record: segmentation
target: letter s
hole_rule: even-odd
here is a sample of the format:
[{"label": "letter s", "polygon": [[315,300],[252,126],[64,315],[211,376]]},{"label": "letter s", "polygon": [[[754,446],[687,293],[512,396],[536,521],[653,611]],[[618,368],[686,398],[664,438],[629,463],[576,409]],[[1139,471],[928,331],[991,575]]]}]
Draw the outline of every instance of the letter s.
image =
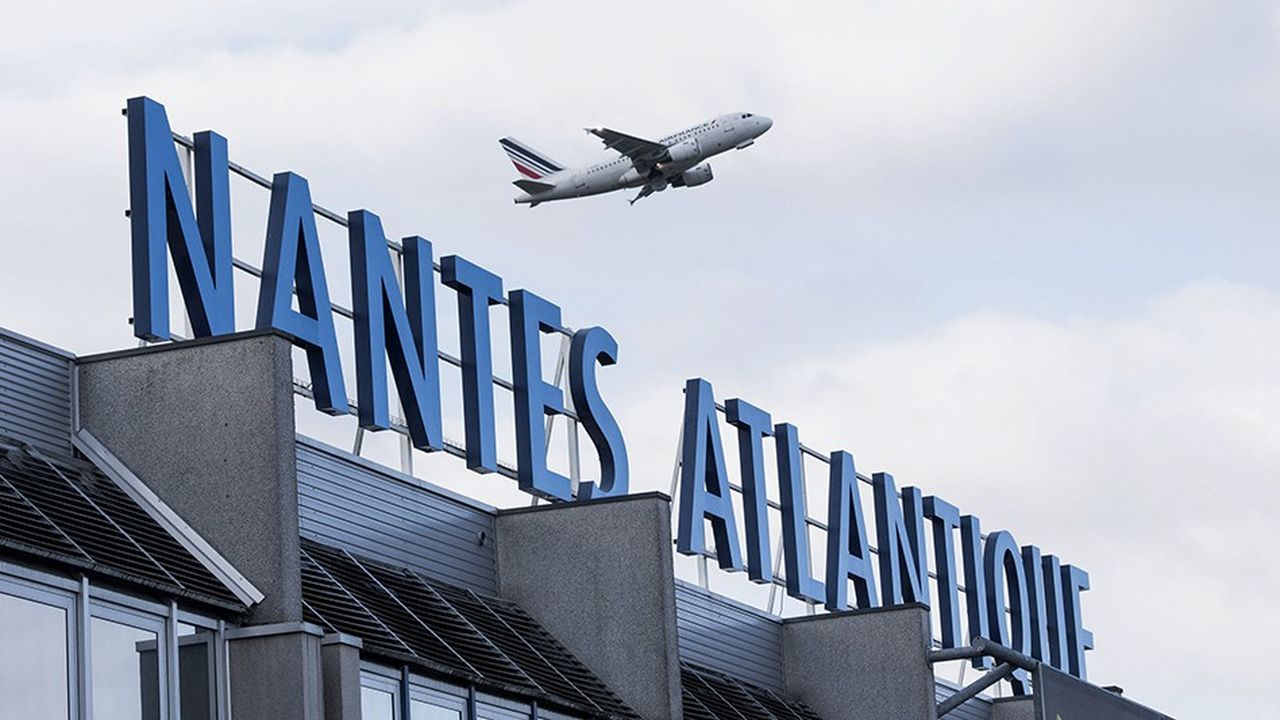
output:
[{"label": "letter s", "polygon": [[616,420],[600,396],[596,378],[596,363],[606,366],[616,364],[618,348],[617,341],[602,327],[591,327],[578,330],[572,338],[569,369],[570,389],[574,410],[593,443],[599,458],[601,475],[598,483],[584,483],[579,487],[578,499],[585,500],[626,495],[629,490],[629,467],[625,443]]}]

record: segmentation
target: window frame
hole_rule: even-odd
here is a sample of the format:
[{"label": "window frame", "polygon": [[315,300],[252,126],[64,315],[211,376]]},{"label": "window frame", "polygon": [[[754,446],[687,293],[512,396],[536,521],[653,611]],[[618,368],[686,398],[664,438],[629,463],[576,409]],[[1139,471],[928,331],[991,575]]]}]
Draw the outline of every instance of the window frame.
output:
[{"label": "window frame", "polygon": [[470,712],[469,691],[464,687],[453,685],[419,675],[410,674],[408,678],[408,696],[410,717],[406,720],[412,720],[412,704],[415,699],[445,709],[458,711],[462,720],[470,720]]},{"label": "window frame", "polygon": [[69,720],[93,720],[91,624],[94,617],[157,633],[157,642],[164,648],[158,657],[161,676],[161,701],[160,720],[176,720],[179,714],[179,679],[177,659],[181,640],[177,626],[182,623],[214,633],[213,656],[210,666],[213,684],[215,720],[230,720],[229,666],[226,633],[228,625],[224,620],[182,609],[172,599],[168,604],[95,585],[84,574],[74,579],[63,573],[38,568],[0,558],[0,593],[60,608],[66,611]]},{"label": "window frame", "polygon": [[84,652],[80,640],[77,596],[65,587],[46,585],[23,575],[9,574],[7,562],[0,565],[0,594],[64,610],[64,623],[63,628],[66,645],[67,717],[71,720],[79,720],[83,717],[79,691],[83,683],[83,665],[80,658]]},{"label": "window frame", "polygon": [[363,692],[365,688],[385,692],[392,696],[392,720],[404,720],[405,704],[403,690],[403,674],[387,667],[361,661],[360,685],[362,698],[361,703],[363,707]]}]

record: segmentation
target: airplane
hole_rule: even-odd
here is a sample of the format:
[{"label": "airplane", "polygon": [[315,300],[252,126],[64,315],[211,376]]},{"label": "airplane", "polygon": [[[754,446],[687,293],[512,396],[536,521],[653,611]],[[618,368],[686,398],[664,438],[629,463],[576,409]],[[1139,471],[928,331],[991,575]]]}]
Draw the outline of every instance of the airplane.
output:
[{"label": "airplane", "polygon": [[745,111],[722,115],[655,141],[647,140],[606,128],[586,128],[587,132],[600,138],[608,149],[620,154],[592,165],[576,168],[567,168],[512,137],[502,138],[499,142],[522,177],[512,182],[523,192],[513,202],[534,207],[544,202],[596,195],[628,188],[642,188],[629,204],[669,187],[695,187],[713,180],[711,165],[702,162],[712,156],[734,149],[745,149],[773,126],[770,118]]}]

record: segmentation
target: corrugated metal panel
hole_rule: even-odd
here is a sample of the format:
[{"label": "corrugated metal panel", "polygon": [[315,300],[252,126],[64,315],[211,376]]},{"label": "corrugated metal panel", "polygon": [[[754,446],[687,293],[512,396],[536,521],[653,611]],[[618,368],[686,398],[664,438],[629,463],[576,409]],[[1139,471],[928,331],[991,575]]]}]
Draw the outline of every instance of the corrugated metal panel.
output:
[{"label": "corrugated metal panel", "polygon": [[781,659],[781,623],[764,612],[716,596],[688,583],[676,580],[676,601],[679,647],[682,660],[699,664],[776,692],[783,691]]},{"label": "corrugated metal panel", "polygon": [[[991,702],[981,697],[977,697],[968,701],[948,714],[945,720],[991,720],[992,716]],[[957,687],[951,683],[938,679],[935,683],[936,699],[940,702],[957,692]]]},{"label": "corrugated metal panel", "polygon": [[430,577],[488,594],[497,594],[493,511],[431,488],[423,483],[307,438],[297,439],[298,480],[301,531],[304,536],[376,560],[412,569]]},{"label": "corrugated metal panel", "polygon": [[10,332],[0,329],[0,433],[29,444],[42,450],[64,456],[72,454],[70,438],[71,408],[71,356]]}]

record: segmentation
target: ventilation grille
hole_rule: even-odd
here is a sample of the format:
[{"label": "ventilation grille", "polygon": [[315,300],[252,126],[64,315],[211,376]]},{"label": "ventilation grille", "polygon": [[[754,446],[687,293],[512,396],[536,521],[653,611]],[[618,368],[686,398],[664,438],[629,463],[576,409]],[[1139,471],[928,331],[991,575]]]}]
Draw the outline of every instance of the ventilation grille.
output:
[{"label": "ventilation grille", "polygon": [[803,703],[789,702],[767,689],[735,679],[727,675],[695,664],[685,662],[681,664],[683,713],[686,720],[822,720]]},{"label": "ventilation grille", "polygon": [[339,549],[302,539],[303,599],[308,620],[332,631],[361,637],[365,653],[409,664],[477,686],[531,700],[590,718],[639,718],[540,625],[515,604],[427,579],[409,570],[353,556]]},{"label": "ventilation grille", "polygon": [[186,599],[240,614],[248,609],[214,575],[97,467],[87,462],[65,458],[52,459],[0,439],[0,547],[81,571],[88,575],[142,586],[166,598]]}]

